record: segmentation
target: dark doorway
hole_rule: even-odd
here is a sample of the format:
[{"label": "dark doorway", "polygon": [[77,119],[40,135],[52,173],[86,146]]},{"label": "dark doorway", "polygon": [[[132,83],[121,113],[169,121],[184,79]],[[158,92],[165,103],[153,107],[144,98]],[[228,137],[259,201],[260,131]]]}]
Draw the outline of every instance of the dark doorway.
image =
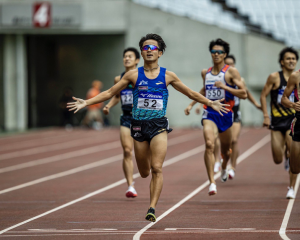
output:
[{"label": "dark doorway", "polygon": [[[103,90],[107,89],[112,86],[114,77],[123,70],[122,59],[122,52],[124,48],[124,35],[37,35],[33,36],[28,36],[28,42],[29,102],[29,127],[36,127],[55,126],[60,125],[61,121],[60,117],[61,113],[59,105],[59,101],[66,87],[72,88],[74,95],[81,98],[85,98],[87,92],[90,87],[93,80],[97,79],[103,82],[104,86]],[[80,121],[80,113],[75,120]]]}]

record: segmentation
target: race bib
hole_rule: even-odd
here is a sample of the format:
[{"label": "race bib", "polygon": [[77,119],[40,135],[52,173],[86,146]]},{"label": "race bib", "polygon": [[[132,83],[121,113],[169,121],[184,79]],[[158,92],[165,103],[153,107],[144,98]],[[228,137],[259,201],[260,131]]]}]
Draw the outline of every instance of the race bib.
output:
[{"label": "race bib", "polygon": [[163,94],[159,92],[149,92],[145,93],[141,92],[140,94],[139,92],[138,103],[137,108],[141,109],[156,110],[163,110]]},{"label": "race bib", "polygon": [[213,85],[206,85],[206,97],[210,100],[219,100],[223,98],[225,98],[225,90],[220,88],[218,88]]},{"label": "race bib", "polygon": [[[281,100],[284,92],[284,89],[279,89],[278,92],[277,103],[281,104]],[[294,93],[293,91],[289,97],[289,100],[292,102],[294,102]]]},{"label": "race bib", "polygon": [[128,105],[133,104],[133,94],[132,90],[123,90],[122,92],[121,90],[121,95],[122,105]]}]

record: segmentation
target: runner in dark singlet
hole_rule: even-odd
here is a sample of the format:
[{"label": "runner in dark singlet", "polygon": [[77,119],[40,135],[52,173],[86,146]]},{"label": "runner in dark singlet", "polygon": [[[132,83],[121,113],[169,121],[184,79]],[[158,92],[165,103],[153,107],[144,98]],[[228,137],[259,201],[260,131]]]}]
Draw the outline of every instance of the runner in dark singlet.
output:
[{"label": "runner in dark singlet", "polygon": [[[291,173],[297,176],[300,172],[300,103],[299,99],[300,95],[300,70],[296,71],[298,72],[293,73],[290,77],[286,88],[283,94],[281,102],[283,106],[296,110],[295,117],[292,122],[291,127],[291,131],[290,135],[292,136],[292,140],[290,152],[290,167]],[[291,199],[295,198],[294,190],[294,186],[290,187],[288,192],[287,197]],[[294,93],[295,98],[292,102],[290,96]]]},{"label": "runner in dark singlet", "polygon": [[[264,122],[262,126],[267,127],[271,130],[271,144],[273,159],[276,164],[281,164],[285,152],[285,169],[289,171],[290,177],[289,192],[288,190],[287,198],[290,198],[290,190],[294,187],[297,175],[293,175],[289,170],[289,163],[290,148],[292,140],[290,136],[290,126],[292,121],[294,117],[295,110],[291,108],[287,108],[281,104],[281,100],[289,78],[293,72],[296,66],[298,59],[298,54],[296,50],[292,48],[284,48],[279,55],[279,62],[283,71],[276,72],[271,74],[268,78],[263,90],[261,94],[261,102],[262,108],[264,115]],[[271,120],[268,114],[267,107],[266,98],[269,94],[271,92]],[[290,97],[291,101],[294,101],[294,96],[293,93]]]},{"label": "runner in dark singlet", "polygon": [[175,73],[168,71],[158,65],[158,60],[163,54],[166,48],[166,44],[160,36],[156,34],[148,34],[144,37],[142,37],[139,43],[141,54],[144,60],[144,66],[135,70],[127,72],[118,83],[108,90],[89,100],[85,100],[73,97],[76,102],[68,103],[68,108],[75,113],[86,106],[108,100],[132,83],[133,88],[133,119],[131,125],[131,135],[134,139],[134,148],[136,160],[140,175],[144,178],[148,177],[151,173],[152,177],[150,185],[150,205],[146,216],[146,220],[156,222],[155,210],[163,185],[163,178],[162,167],[167,151],[167,133],[171,131],[168,120],[165,116],[167,108],[168,96],[168,85],[172,85],[176,90],[184,94],[195,101],[205,104],[220,116],[227,113],[229,109],[225,109],[230,105],[221,103],[224,99],[212,101],[208,99],[199,93],[192,90],[182,83]]},{"label": "runner in dark singlet", "polygon": [[[130,126],[132,118],[133,91],[132,83],[123,90],[118,94],[113,97],[107,105],[103,108],[103,112],[105,115],[109,114],[110,109],[117,104],[121,99],[121,105],[123,113],[120,118],[120,137],[121,143],[123,150],[123,171],[128,185],[128,189],[125,194],[128,198],[133,197],[131,198],[137,197],[137,193],[134,187],[133,176],[133,163],[132,158],[133,140],[131,136],[130,130]],[[114,83],[117,84],[122,78],[126,72],[136,69],[138,62],[139,64],[140,55],[137,49],[133,48],[126,48],[123,53],[123,64],[126,70],[119,76],[115,77]]]}]

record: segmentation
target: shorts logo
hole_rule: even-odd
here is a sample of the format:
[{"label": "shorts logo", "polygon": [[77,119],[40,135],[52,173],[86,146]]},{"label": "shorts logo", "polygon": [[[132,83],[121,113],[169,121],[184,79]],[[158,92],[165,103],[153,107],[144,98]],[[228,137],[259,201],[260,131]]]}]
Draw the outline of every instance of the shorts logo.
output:
[{"label": "shorts logo", "polygon": [[141,131],[141,127],[139,126],[134,126],[132,127],[133,131]]},{"label": "shorts logo", "polygon": [[157,132],[159,133],[166,130],[167,129],[161,129]]},{"label": "shorts logo", "polygon": [[148,81],[146,81],[142,80],[139,84],[140,85],[148,85]]},{"label": "shorts logo", "polygon": [[141,137],[143,135],[141,134],[138,132],[137,131],[134,135],[134,137]]},{"label": "shorts logo", "polygon": [[148,90],[148,86],[140,86],[139,85],[138,90]]}]

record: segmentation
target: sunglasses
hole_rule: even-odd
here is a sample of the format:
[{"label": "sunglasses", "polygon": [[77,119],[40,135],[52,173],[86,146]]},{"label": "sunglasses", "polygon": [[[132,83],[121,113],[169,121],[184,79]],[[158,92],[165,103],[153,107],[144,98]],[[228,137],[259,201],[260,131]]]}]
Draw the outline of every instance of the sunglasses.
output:
[{"label": "sunglasses", "polygon": [[151,51],[158,50],[158,47],[154,45],[146,45],[142,47],[142,51],[148,51],[149,47]]},{"label": "sunglasses", "polygon": [[221,55],[219,54],[224,54],[225,52],[226,51],[218,50],[211,50],[211,54],[219,53],[217,54]]}]

